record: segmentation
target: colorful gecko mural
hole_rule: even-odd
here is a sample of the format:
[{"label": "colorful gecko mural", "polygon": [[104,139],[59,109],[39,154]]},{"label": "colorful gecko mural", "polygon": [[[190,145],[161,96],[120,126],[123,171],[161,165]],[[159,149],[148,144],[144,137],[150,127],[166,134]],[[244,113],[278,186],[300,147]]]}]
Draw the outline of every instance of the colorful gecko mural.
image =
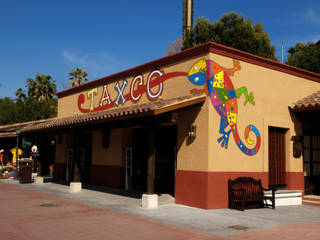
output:
[{"label": "colorful gecko mural", "polygon": [[[190,68],[188,75],[189,80],[196,85],[206,85],[202,90],[194,89],[190,91],[195,94],[202,92],[205,92],[207,96],[209,96],[212,103],[215,109],[221,118],[220,123],[220,132],[222,135],[218,140],[222,147],[228,148],[229,136],[232,131],[232,133],[237,145],[242,152],[250,156],[256,154],[260,148],[261,140],[260,134],[256,127],[252,125],[247,126],[244,133],[245,139],[248,144],[252,145],[254,141],[250,139],[249,134],[252,131],[256,136],[256,145],[251,149],[247,148],[240,139],[237,127],[237,115],[238,111],[237,100],[243,93],[245,96],[244,106],[248,103],[254,104],[254,98],[252,92],[248,94],[246,86],[235,90],[229,76],[233,76],[235,72],[241,69],[239,61],[234,60],[234,67],[231,69],[227,69],[222,67],[213,61],[204,59],[201,59]],[[226,131],[228,126],[231,126],[230,130]]]}]

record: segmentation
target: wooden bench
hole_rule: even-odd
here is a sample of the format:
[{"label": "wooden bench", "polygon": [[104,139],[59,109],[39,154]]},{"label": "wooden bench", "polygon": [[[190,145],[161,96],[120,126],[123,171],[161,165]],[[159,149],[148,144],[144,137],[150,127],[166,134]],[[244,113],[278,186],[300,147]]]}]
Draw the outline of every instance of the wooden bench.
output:
[{"label": "wooden bench", "polygon": [[[233,180],[229,179],[228,184],[229,208],[242,210],[250,208],[257,208],[270,207],[275,208],[275,189],[266,189],[262,187],[261,180],[257,180],[251,177],[239,177]],[[272,190],[272,196],[265,196],[263,192]],[[271,200],[271,204],[268,203],[267,200]]]}]

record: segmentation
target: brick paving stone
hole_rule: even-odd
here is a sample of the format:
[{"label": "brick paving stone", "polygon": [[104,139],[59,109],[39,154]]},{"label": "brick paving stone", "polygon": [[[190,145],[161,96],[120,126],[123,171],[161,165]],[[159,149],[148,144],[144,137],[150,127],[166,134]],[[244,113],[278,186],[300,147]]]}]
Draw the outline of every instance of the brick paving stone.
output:
[{"label": "brick paving stone", "polygon": [[0,182],[0,239],[13,240],[67,240],[72,239],[83,240],[88,239],[93,240],[97,239],[101,240],[105,239],[116,240],[137,239],[141,240],[148,239],[162,240],[179,239],[198,239],[217,240],[223,238],[183,228],[168,225],[151,220],[127,214],[90,206],[69,200],[59,198],[49,195],[20,187],[20,186]]},{"label": "brick paving stone", "polygon": [[268,239],[283,240],[299,240],[303,239],[312,240],[320,240],[320,222],[309,222],[307,223],[302,223],[283,225],[275,227],[248,232],[236,235],[226,237],[225,239],[232,240],[264,240]]}]

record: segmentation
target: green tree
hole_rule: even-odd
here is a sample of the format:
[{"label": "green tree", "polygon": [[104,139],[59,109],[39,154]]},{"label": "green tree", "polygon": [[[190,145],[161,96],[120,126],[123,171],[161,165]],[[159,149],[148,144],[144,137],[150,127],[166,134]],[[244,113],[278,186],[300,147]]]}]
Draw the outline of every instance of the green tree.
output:
[{"label": "green tree", "polygon": [[275,53],[275,47],[271,45],[271,43],[267,33],[265,32],[261,23],[258,23],[253,25],[251,19],[244,19],[244,17],[234,12],[223,14],[219,21],[211,22],[204,18],[198,18],[192,30],[186,32],[185,37],[184,35],[183,49],[185,49],[210,41],[221,44],[247,52],[267,58],[276,60]]},{"label": "green tree", "polygon": [[168,45],[168,55],[171,55],[175,53],[180,52],[182,47],[183,41],[182,39],[176,39],[175,42],[170,41]]},{"label": "green tree", "polygon": [[16,110],[17,106],[16,103],[11,98],[7,97],[3,98],[0,98],[0,125],[7,124],[15,123],[19,121],[19,118],[17,108]]},{"label": "green tree", "polygon": [[28,92],[28,96],[38,100],[39,101],[53,99],[55,95],[56,91],[56,85],[54,79],[53,82],[51,76],[42,74],[43,75],[37,74],[35,80],[29,77],[26,81],[26,85]]},{"label": "green tree", "polygon": [[19,88],[16,92],[15,94],[17,98],[18,101],[23,102],[25,101],[27,97],[24,90],[21,88]]},{"label": "green tree", "polygon": [[313,72],[320,73],[320,39],[317,43],[311,42],[305,43],[307,44],[299,43],[298,43],[293,47],[288,50],[288,56],[287,61],[286,63],[290,65],[308,70]]},{"label": "green tree", "polygon": [[[57,99],[55,98],[42,101],[38,101],[35,99],[28,97],[21,105],[21,118],[25,120],[22,121],[28,121],[44,119],[45,119],[57,116]],[[18,103],[17,100],[16,103]]]},{"label": "green tree", "polygon": [[8,97],[0,98],[0,125],[17,123],[22,122],[44,119],[48,118],[55,117],[57,113],[57,100],[56,98],[48,100],[40,101],[31,97],[23,98],[18,98],[14,100]]},{"label": "green tree", "polygon": [[69,72],[70,77],[69,80],[72,87],[77,86],[83,84],[83,83],[88,81],[88,75],[86,71],[81,68],[76,68]]},{"label": "green tree", "polygon": [[8,97],[0,98],[0,125],[7,124],[44,119],[54,117],[57,115],[57,98],[55,97],[56,87],[55,82],[51,80],[51,76],[37,74],[35,80],[29,77],[26,81],[27,95],[24,89],[20,88],[16,90],[16,100]]}]

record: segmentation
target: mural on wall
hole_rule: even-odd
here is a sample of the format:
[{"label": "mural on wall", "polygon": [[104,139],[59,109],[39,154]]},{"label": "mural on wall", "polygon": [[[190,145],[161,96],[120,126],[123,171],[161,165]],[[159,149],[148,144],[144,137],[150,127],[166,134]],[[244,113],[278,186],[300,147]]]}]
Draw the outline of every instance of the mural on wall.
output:
[{"label": "mural on wall", "polygon": [[[259,132],[254,125],[248,125],[245,130],[244,134],[246,142],[251,145],[255,142],[249,137],[249,133],[252,132],[256,135],[256,143],[254,147],[250,149],[245,146],[241,140],[237,128],[237,118],[238,110],[237,99],[244,93],[245,99],[244,106],[249,102],[254,105],[254,98],[252,92],[248,94],[246,86],[235,90],[229,76],[233,76],[235,72],[241,69],[239,61],[234,60],[234,65],[232,69],[227,69],[222,67],[213,61],[211,60],[201,59],[190,68],[188,75],[188,79],[195,85],[205,85],[204,89],[194,89],[190,91],[195,94],[205,92],[207,96],[209,96],[212,104],[221,118],[219,131],[222,135],[218,140],[222,147],[228,147],[230,133],[232,132],[237,145],[242,152],[250,156],[256,154],[259,150],[261,142],[261,137]],[[231,129],[227,130],[229,125]]]},{"label": "mural on wall", "polygon": [[[108,84],[104,85],[103,88],[102,97],[101,95],[99,106],[94,106],[95,99],[98,93],[98,87],[92,89],[87,92],[87,98],[89,102],[89,108],[84,108],[81,106],[85,103],[86,97],[83,93],[78,96],[78,109],[83,113],[95,112],[109,109],[114,107],[118,107],[120,104],[123,105],[127,102],[130,101],[134,103],[138,102],[143,94],[146,93],[149,100],[154,101],[158,99],[161,95],[163,91],[163,82],[169,79],[179,76],[187,76],[188,74],[184,72],[174,72],[165,74],[159,70],[153,70],[148,76],[145,82],[142,74],[138,75],[131,80],[130,89],[128,94],[124,94],[126,87],[129,86],[129,82],[126,80],[116,82],[114,88],[117,92],[117,96],[114,101],[112,101],[108,91]],[[155,86],[157,90],[152,90]]]},{"label": "mural on wall", "polygon": [[[146,82],[141,74],[136,76],[129,80],[117,81],[114,85],[117,95],[112,100],[108,91],[109,84],[104,85],[98,106],[94,105],[98,92],[98,87],[89,90],[86,95],[81,93],[78,97],[78,108],[83,113],[95,112],[108,109],[122,105],[129,101],[137,103],[145,92],[149,101],[155,101],[161,96],[164,86],[164,81],[180,76],[188,77],[191,83],[198,85],[204,85],[204,89],[194,89],[190,92],[194,94],[204,92],[209,97],[214,107],[221,118],[219,131],[222,135],[218,140],[222,147],[228,148],[229,138],[231,131],[238,146],[242,152],[250,156],[256,154],[260,148],[261,140],[260,133],[254,125],[247,126],[244,133],[245,140],[249,145],[253,145],[254,141],[249,137],[251,131],[256,135],[256,145],[252,148],[247,148],[240,139],[237,127],[237,117],[238,111],[237,98],[243,95],[245,96],[244,106],[248,103],[254,104],[254,98],[252,92],[248,93],[247,88],[243,87],[235,90],[229,76],[233,76],[235,72],[241,69],[239,61],[234,61],[234,66],[230,69],[223,68],[212,60],[207,60],[203,58],[195,63],[190,69],[188,73],[182,72],[177,72],[165,73],[160,70],[155,70],[149,73]],[[82,107],[87,98],[89,104],[89,108]],[[129,90],[125,95],[125,91],[128,86]]]}]

